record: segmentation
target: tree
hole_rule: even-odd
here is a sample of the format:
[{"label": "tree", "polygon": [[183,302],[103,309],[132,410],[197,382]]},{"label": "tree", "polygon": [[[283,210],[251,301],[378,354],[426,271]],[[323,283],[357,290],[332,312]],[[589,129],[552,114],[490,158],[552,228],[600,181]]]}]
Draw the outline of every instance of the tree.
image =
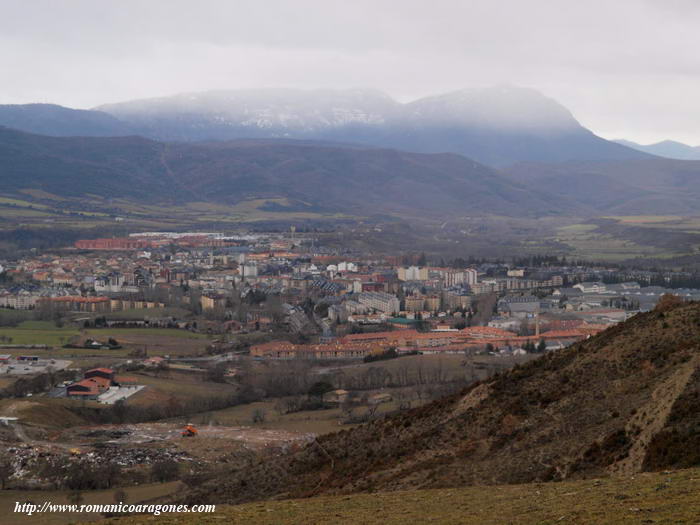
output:
[{"label": "tree", "polygon": [[162,482],[171,481],[177,478],[179,474],[179,466],[177,462],[171,459],[166,459],[154,463],[151,468],[151,476],[154,481]]},{"label": "tree", "polygon": [[538,344],[536,349],[538,353],[544,353],[546,350],[546,343],[544,339],[541,339]]},{"label": "tree", "polygon": [[114,486],[121,475],[121,468],[116,463],[112,462],[106,462],[101,469],[99,469],[98,473],[106,484],[108,489]]},{"label": "tree", "polygon": [[218,383],[225,383],[225,376],[227,368],[225,363],[221,363],[207,369],[206,380]]},{"label": "tree", "polygon": [[313,384],[309,390],[307,394],[311,397],[321,398],[324,394],[333,390],[334,390],[334,386],[329,383],[324,381],[320,381]]},{"label": "tree", "polygon": [[266,414],[263,408],[257,408],[253,410],[251,417],[253,423],[255,424],[260,423],[264,423],[266,418]]},{"label": "tree", "polygon": [[10,477],[13,473],[12,462],[11,464],[10,456],[3,452],[0,456],[0,489],[4,490],[6,488],[6,484]]}]

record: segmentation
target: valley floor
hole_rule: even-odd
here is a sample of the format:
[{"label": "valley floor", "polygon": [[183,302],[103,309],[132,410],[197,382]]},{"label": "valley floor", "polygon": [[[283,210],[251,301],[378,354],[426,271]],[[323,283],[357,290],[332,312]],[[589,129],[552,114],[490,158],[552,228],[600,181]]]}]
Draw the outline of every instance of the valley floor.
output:
[{"label": "valley floor", "polygon": [[223,522],[253,524],[390,524],[421,523],[498,525],[507,524],[577,524],[700,523],[700,468],[669,472],[640,474],[629,478],[608,478],[554,483],[471,487],[450,489],[364,494],[256,503],[219,508],[215,514],[154,516],[131,517],[103,522],[116,524],[211,524]]}]

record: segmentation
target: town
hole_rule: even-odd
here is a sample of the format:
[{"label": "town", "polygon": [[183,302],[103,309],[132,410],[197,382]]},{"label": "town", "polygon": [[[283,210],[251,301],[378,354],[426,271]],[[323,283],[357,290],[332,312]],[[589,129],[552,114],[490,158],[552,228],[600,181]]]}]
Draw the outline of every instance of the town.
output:
[{"label": "town", "polygon": [[[211,468],[227,454],[242,462],[248,453],[275,453],[340,428],[355,426],[416,407],[529,360],[585,340],[641,312],[650,310],[669,292],[689,300],[700,298],[693,274],[570,261],[557,256],[532,256],[511,260],[443,259],[439,254],[413,253],[387,254],[357,253],[312,231],[291,230],[284,232],[144,232],[122,237],[86,239],[43,253],[36,251],[0,262],[0,421],[9,427],[1,435],[13,449],[10,485],[19,488],[39,485],[86,491],[105,486],[97,464],[119,459],[119,483],[162,482],[182,476]],[[81,467],[66,480],[54,466],[65,461]],[[156,465],[152,471],[138,463],[144,456]]]},{"label": "town", "polygon": [[[238,334],[265,333],[268,340],[248,349],[253,357],[276,359],[300,358],[359,359],[392,349],[397,352],[450,353],[480,352],[523,353],[534,345],[542,351],[561,348],[627,319],[636,312],[652,309],[662,295],[670,292],[692,300],[700,297],[700,289],[681,288],[673,282],[690,278],[686,273],[612,268],[599,265],[567,264],[565,259],[532,257],[530,261],[500,262],[434,261],[423,253],[386,256],[347,253],[325,248],[308,235],[271,233],[244,234],[148,232],[120,238],[78,240],[74,246],[52,253],[2,262],[0,289],[0,322],[7,327],[25,320],[39,319],[53,322],[56,326],[173,328],[220,336],[219,340],[233,342]],[[0,347],[19,348],[12,338],[4,335]],[[73,338],[65,344],[86,343]]]}]

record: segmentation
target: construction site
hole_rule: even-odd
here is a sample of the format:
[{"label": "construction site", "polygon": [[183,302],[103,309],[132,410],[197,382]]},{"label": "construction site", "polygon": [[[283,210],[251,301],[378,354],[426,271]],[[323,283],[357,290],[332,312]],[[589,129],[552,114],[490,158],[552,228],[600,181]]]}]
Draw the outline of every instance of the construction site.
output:
[{"label": "construction site", "polygon": [[313,440],[314,434],[247,427],[201,426],[177,421],[138,424],[73,426],[64,429],[46,427],[26,420],[22,414],[31,414],[37,407],[33,401],[20,401],[5,407],[5,412],[17,415],[0,417],[0,439],[11,462],[11,475],[2,481],[18,489],[33,490],[50,488],[59,484],[59,479],[71,465],[78,465],[83,469],[98,469],[107,464],[119,467],[120,476],[147,480],[154,464],[175,461],[191,473],[219,461],[228,461],[264,451],[274,454]]}]

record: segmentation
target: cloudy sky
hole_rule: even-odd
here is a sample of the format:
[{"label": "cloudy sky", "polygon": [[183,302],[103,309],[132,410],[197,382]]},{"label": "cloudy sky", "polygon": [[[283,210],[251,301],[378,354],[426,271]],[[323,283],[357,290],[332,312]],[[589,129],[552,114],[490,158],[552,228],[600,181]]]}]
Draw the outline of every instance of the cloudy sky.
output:
[{"label": "cloudy sky", "polygon": [[583,124],[602,136],[649,142],[670,138],[700,146],[700,0],[297,0],[34,0],[28,1],[0,0],[0,103],[52,102],[82,108],[130,99],[214,89],[264,87],[331,88],[376,87],[402,101],[461,88],[507,82],[535,88],[565,104]]}]

